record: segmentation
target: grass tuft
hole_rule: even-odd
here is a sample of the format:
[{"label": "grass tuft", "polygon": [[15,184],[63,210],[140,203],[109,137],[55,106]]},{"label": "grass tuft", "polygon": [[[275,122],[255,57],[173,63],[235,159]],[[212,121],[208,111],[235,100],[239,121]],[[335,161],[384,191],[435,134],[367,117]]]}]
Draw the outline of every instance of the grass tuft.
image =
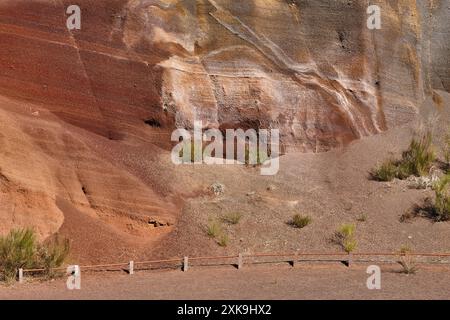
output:
[{"label": "grass tuft", "polygon": [[397,177],[398,168],[394,161],[395,160],[387,160],[376,168],[371,172],[371,175],[374,179],[375,180],[383,182],[393,181],[392,180]]},{"label": "grass tuft", "polygon": [[402,171],[409,176],[399,176],[400,179],[409,177],[411,175],[419,176],[423,176],[428,174],[431,167],[436,158],[433,148],[432,141],[432,136],[430,132],[429,132],[424,135],[418,139],[414,138],[411,143],[409,149],[403,153],[403,159],[401,163],[401,167],[400,174]]},{"label": "grass tuft", "polygon": [[23,229],[21,230],[12,230],[9,234],[4,237],[0,238],[0,267],[4,280],[9,281],[15,279],[18,268],[25,268],[32,267],[35,261],[36,247],[37,241],[34,232],[30,229]]},{"label": "grass tuft", "polygon": [[248,144],[246,144],[245,149],[245,164],[248,165],[263,165],[266,161],[270,159],[270,155],[267,151],[263,151],[258,149],[256,152],[252,152],[250,149]]},{"label": "grass tuft", "polygon": [[335,236],[335,241],[348,253],[350,253],[354,251],[357,247],[357,242],[355,238],[356,229],[356,225],[354,224],[344,224],[340,226],[340,228],[336,231]]},{"label": "grass tuft", "polygon": [[210,221],[207,226],[207,235],[211,238],[215,238],[219,236],[222,232],[222,227],[219,222],[215,221]]},{"label": "grass tuft", "polygon": [[409,274],[414,274],[418,271],[417,265],[415,259],[409,254],[413,251],[407,246],[402,246],[400,250],[400,259],[398,262],[402,267],[402,273]]},{"label": "grass tuft", "polygon": [[447,169],[450,169],[450,130],[449,133],[446,135],[445,140],[444,151],[444,155],[445,161],[447,165]]},{"label": "grass tuft", "polygon": [[222,234],[219,239],[218,241],[218,245],[222,247],[226,247],[228,245],[229,239],[228,235],[226,234]]},{"label": "grass tuft", "polygon": [[219,221],[211,220],[208,225],[207,228],[207,234],[210,238],[215,239],[217,244],[222,247],[226,247],[228,245],[229,239],[228,235],[225,233],[220,222]]},{"label": "grass tuft", "polygon": [[56,238],[52,241],[46,244],[38,244],[35,233],[32,229],[21,229],[17,230],[11,230],[8,235],[0,238],[0,270],[3,280],[10,281],[15,279],[19,268],[40,268],[44,267],[47,271],[48,276],[52,274],[52,269],[61,266],[69,253],[70,247],[68,240],[60,240]]},{"label": "grass tuft", "polygon": [[450,173],[441,178],[439,182],[434,186],[436,199],[435,197],[434,209],[436,216],[436,221],[446,221],[450,220]]},{"label": "grass tuft", "polygon": [[416,176],[424,176],[428,174],[431,167],[436,159],[435,153],[433,149],[432,136],[430,132],[427,133],[418,138],[413,138],[408,149],[402,155],[402,159],[398,161],[391,159],[386,161],[378,167],[371,171],[371,175],[373,179],[380,181],[391,181],[395,178],[401,179],[405,179],[413,175]]},{"label": "grass tuft", "polygon": [[293,226],[300,229],[305,227],[311,223],[312,222],[312,218],[309,216],[303,216],[299,214],[297,214],[293,216],[291,223]]},{"label": "grass tuft", "polygon": [[55,276],[53,269],[61,266],[67,257],[69,253],[70,249],[70,243],[68,239],[61,239],[58,237],[56,237],[46,245],[40,245],[37,252],[39,264],[38,265],[44,268],[48,277],[51,278]]},{"label": "grass tuft", "polygon": [[223,221],[229,224],[233,225],[237,225],[240,221],[243,215],[237,212],[233,212],[226,215],[222,218]]}]

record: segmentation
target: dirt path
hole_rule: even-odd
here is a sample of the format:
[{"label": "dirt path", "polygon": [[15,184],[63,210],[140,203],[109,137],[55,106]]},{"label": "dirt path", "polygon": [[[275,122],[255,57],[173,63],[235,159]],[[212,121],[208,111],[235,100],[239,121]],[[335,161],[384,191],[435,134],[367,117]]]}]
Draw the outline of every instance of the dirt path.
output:
[{"label": "dirt path", "polygon": [[8,287],[0,286],[0,299],[170,299],[314,299],[450,299],[450,268],[423,268],[415,275],[398,274],[398,266],[382,266],[382,290],[368,290],[366,286],[367,274],[365,265],[357,265],[349,269],[343,266],[299,266],[292,268],[286,265],[272,266],[265,265],[245,268],[239,271],[231,267],[209,268],[194,268],[185,273],[176,270],[164,271],[141,271],[132,276],[121,273],[84,274],[82,278],[82,289],[77,291],[66,290],[65,279],[57,280],[51,282],[18,284]]}]

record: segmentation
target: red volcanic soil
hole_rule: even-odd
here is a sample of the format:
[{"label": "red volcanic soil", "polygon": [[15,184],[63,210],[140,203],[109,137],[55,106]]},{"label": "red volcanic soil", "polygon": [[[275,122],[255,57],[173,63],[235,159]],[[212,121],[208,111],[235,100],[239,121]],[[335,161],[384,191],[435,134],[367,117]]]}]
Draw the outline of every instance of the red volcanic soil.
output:
[{"label": "red volcanic soil", "polygon": [[[33,226],[43,239],[56,231],[73,239],[73,256],[91,261],[117,260],[125,253],[132,255],[141,245],[170,231],[181,207],[180,194],[170,184],[170,176],[166,177],[157,164],[161,148],[170,146],[169,117],[159,118],[160,128],[152,127],[144,122],[155,117],[155,106],[159,104],[160,70],[150,67],[135,54],[131,55],[123,45],[107,38],[113,27],[107,17],[117,13],[119,1],[96,1],[96,7],[103,17],[85,15],[85,25],[93,38],[78,39],[65,28],[64,2],[60,1],[16,1],[0,4],[0,98],[2,130],[1,142],[3,155],[0,161],[3,176],[2,185],[4,209],[1,219],[1,231],[5,232],[12,227]],[[147,56],[147,60],[155,63],[161,59],[157,53]],[[158,221],[164,226],[156,230],[151,221]],[[94,18],[95,24],[88,22]]]},{"label": "red volcanic soil", "polygon": [[[365,9],[360,3],[333,0],[330,4],[274,1],[163,1],[115,0],[78,1],[82,9],[82,30],[67,31],[65,9],[72,3],[67,0],[0,1],[0,233],[7,233],[11,228],[34,227],[42,240],[57,232],[72,239],[72,260],[84,262],[113,262],[157,256],[198,255],[240,251],[244,252],[305,249],[337,250],[329,238],[342,222],[355,221],[363,212],[369,215],[369,223],[361,225],[360,248],[395,250],[406,241],[424,250],[449,250],[447,224],[431,224],[427,219],[404,225],[399,222],[400,214],[433,192],[412,190],[399,182],[387,185],[367,180],[368,171],[391,154],[399,155],[408,145],[414,129],[437,110],[442,114],[437,128],[447,127],[449,101],[444,59],[448,57],[445,45],[440,56],[420,56],[442,42],[437,34],[427,38],[428,29],[419,22],[437,9],[418,6],[415,1],[404,0],[395,8],[386,5],[386,28],[374,35],[365,29]],[[258,168],[234,166],[174,166],[170,160],[171,134],[175,127],[191,127],[194,113],[210,128],[260,127],[280,128],[283,146],[290,153],[282,160],[279,176],[261,178]],[[240,226],[223,226],[230,239],[229,247],[223,248],[206,236],[205,227],[212,220],[223,221],[223,216],[233,212],[243,213]],[[315,222],[303,232],[294,229],[287,223],[294,213],[310,214]],[[208,188],[218,181],[226,186],[225,195],[213,197]],[[431,22],[440,27],[445,19],[436,15]],[[436,69],[426,64],[436,61]]]},{"label": "red volcanic soil", "polygon": [[[18,1],[15,5],[2,7],[1,15],[3,19],[1,37],[3,48],[1,64],[2,70],[1,85],[2,91],[11,95],[44,103],[50,112],[63,121],[112,140],[126,139],[124,134],[120,133],[121,129],[127,132],[128,139],[145,139],[143,121],[151,117],[159,103],[160,73],[157,68],[149,68],[148,63],[154,64],[162,59],[155,55],[147,64],[130,55],[123,44],[119,45],[112,42],[102,43],[108,36],[101,31],[114,26],[103,25],[102,19],[95,15],[95,23],[90,23],[88,14],[83,27],[87,29],[85,33],[96,38],[79,39],[65,28],[64,4],[53,5],[39,2]],[[103,6],[111,9],[101,12],[105,17],[117,13],[110,1],[106,1]],[[91,25],[96,31],[88,32]],[[101,10],[102,6],[100,2],[96,5]]]}]

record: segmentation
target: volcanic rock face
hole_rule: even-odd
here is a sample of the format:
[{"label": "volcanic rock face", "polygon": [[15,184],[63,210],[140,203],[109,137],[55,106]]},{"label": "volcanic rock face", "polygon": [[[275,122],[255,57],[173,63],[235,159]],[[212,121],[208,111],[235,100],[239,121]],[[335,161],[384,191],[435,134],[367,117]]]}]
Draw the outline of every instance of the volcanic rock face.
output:
[{"label": "volcanic rock face", "polygon": [[[144,40],[153,48],[168,52],[169,57],[157,64],[163,68],[161,97],[163,109],[178,114],[177,122],[182,123],[196,117],[204,120],[207,127],[248,127],[279,128],[282,133],[283,146],[287,149],[319,152],[341,145],[351,140],[376,133],[410,120],[418,103],[430,88],[430,74],[424,74],[423,61],[433,46],[445,47],[434,58],[425,62],[445,63],[446,29],[439,37],[433,37],[432,30],[423,30],[422,25],[448,26],[444,17],[448,11],[443,3],[432,2],[419,8],[414,1],[400,1],[393,6],[389,1],[382,6],[383,30],[368,30],[367,25],[366,3],[347,1],[206,1],[130,1],[127,7],[129,19],[125,21],[123,41],[135,51]],[[434,17],[433,11],[440,12],[433,24],[428,15]]]},{"label": "volcanic rock face", "polygon": [[[448,33],[448,1],[417,2],[403,1],[381,3],[382,30],[367,29],[367,4],[354,1],[232,1],[220,0],[178,1],[133,1],[110,1],[82,2],[82,30],[69,32],[65,29],[64,10],[70,3],[66,1],[18,1],[2,5],[2,16],[13,24],[3,25],[4,32],[6,75],[17,83],[7,83],[16,91],[20,81],[29,86],[24,94],[65,105],[70,101],[73,106],[52,111],[64,120],[115,139],[134,134],[117,123],[117,118],[151,118],[172,128],[174,122],[187,127],[195,117],[204,121],[205,127],[227,128],[242,127],[279,128],[285,148],[306,151],[325,151],[354,139],[373,134],[412,119],[417,104],[433,84],[448,87],[448,41],[444,41]],[[120,115],[110,110],[117,110],[118,105],[122,111]]]},{"label": "volcanic rock face", "polygon": [[69,205],[61,199],[118,229],[121,237],[144,234],[148,218],[172,222],[180,208],[179,198],[190,194],[160,160],[158,155],[171,148],[170,134],[175,127],[191,127],[194,119],[200,119],[207,128],[280,128],[283,151],[322,152],[405,123],[414,118],[420,104],[435,89],[450,91],[449,65],[450,45],[449,1],[378,0],[381,9],[382,29],[373,31],[366,28],[368,1],[292,0],[115,0],[77,1],[82,10],[82,29],[69,31],[66,27],[68,0],[0,0],[0,113],[2,154],[0,161],[3,211],[0,217],[3,232],[16,225],[35,225],[44,237],[58,230]]}]

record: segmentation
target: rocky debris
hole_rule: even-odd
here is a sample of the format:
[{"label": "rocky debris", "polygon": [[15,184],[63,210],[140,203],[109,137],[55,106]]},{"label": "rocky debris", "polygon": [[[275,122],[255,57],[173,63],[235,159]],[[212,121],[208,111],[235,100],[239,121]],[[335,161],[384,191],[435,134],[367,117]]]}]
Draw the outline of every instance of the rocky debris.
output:
[{"label": "rocky debris", "polygon": [[151,218],[148,222],[149,225],[151,225],[156,228],[161,227],[167,227],[172,225],[172,223],[167,221],[166,222],[159,220]]},{"label": "rocky debris", "polygon": [[439,182],[444,173],[439,170],[434,170],[427,176],[415,176],[413,175],[403,180],[396,178],[389,182],[383,183],[383,188],[387,189],[391,189],[395,186],[399,186],[403,187],[403,191],[406,191],[406,189],[433,189],[436,183]]},{"label": "rocky debris", "polygon": [[353,207],[353,203],[351,201],[343,200],[342,201],[343,207],[345,211],[351,211]]},{"label": "rocky debris", "polygon": [[220,196],[224,194],[225,190],[225,186],[223,184],[216,182],[210,186],[210,189],[215,196]]},{"label": "rocky debris", "polygon": [[423,176],[419,177],[413,176],[409,177],[406,181],[408,182],[408,187],[412,189],[429,189],[433,188],[436,183],[439,182],[440,178],[436,175],[432,175],[430,176]]},{"label": "rocky debris", "polygon": [[430,169],[430,172],[428,176],[423,176],[419,177],[415,176],[411,176],[406,179],[406,182],[409,188],[414,189],[430,189],[434,188],[435,184],[439,182],[440,180],[445,174],[442,170],[434,166]]}]

